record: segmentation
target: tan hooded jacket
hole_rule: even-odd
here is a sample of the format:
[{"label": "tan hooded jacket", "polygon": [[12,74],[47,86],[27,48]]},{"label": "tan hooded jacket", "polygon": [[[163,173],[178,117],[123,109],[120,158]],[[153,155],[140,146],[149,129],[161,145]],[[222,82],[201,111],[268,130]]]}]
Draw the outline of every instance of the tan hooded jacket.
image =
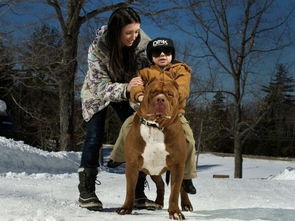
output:
[{"label": "tan hooded jacket", "polygon": [[[159,66],[155,65],[152,65],[139,71],[138,74],[143,80],[145,84],[146,83],[150,80],[154,78],[165,81],[165,79],[171,79],[176,81],[179,87],[178,90],[180,96],[179,101],[179,110],[180,114],[185,112],[186,100],[189,95],[190,89],[191,72],[191,68],[189,66],[182,62],[177,62],[172,64],[170,64],[164,68],[162,70]],[[136,87],[132,87],[130,93],[130,97],[132,102],[137,103],[138,101],[138,97],[144,93],[144,86],[134,86]]]}]

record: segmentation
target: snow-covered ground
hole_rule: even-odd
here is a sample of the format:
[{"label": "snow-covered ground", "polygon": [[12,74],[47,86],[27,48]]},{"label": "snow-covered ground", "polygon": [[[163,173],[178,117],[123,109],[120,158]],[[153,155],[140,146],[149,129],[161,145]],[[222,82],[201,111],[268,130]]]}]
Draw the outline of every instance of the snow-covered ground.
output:
[{"label": "snow-covered ground", "polygon": [[[156,211],[134,210],[132,215],[119,216],[114,211],[121,206],[125,197],[125,178],[123,173],[123,167],[113,171],[103,167],[98,177],[102,184],[97,187],[97,194],[104,205],[104,212],[94,212],[79,208],[77,204],[78,192],[78,177],[76,171],[78,167],[81,153],[68,152],[45,152],[16,141],[10,140],[0,137],[0,221],[89,221],[120,220],[137,221],[141,220],[148,221],[156,221],[169,220],[167,209],[169,193],[169,187],[166,192],[164,209]],[[210,154],[201,154],[199,158],[198,178],[193,181],[199,192],[195,195],[189,195],[194,208],[194,212],[183,212],[187,220],[217,220],[221,221],[236,220],[259,221],[257,220],[288,221],[295,221],[295,161],[281,161],[250,159],[244,158],[244,179],[233,179],[233,171],[234,159],[230,157],[221,157]],[[155,199],[155,187],[148,177],[150,187],[146,189],[146,193],[150,199]],[[229,175],[230,179],[212,179],[213,174],[222,174]]]}]

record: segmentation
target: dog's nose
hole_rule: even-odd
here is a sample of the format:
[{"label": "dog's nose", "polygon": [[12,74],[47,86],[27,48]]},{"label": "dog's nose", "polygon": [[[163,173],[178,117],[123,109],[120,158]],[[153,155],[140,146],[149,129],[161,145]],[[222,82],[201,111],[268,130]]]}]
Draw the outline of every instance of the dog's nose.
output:
[{"label": "dog's nose", "polygon": [[158,97],[157,99],[157,103],[160,103],[161,104],[165,102],[165,99],[162,97]]}]

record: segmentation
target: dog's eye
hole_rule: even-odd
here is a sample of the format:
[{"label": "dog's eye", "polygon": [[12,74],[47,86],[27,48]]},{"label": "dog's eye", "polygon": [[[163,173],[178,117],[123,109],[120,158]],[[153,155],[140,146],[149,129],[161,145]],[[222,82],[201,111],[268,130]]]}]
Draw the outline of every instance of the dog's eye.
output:
[{"label": "dog's eye", "polygon": [[169,92],[167,94],[168,97],[174,97],[174,94]]},{"label": "dog's eye", "polygon": [[158,93],[157,90],[152,90],[151,93],[152,96],[154,96]]}]

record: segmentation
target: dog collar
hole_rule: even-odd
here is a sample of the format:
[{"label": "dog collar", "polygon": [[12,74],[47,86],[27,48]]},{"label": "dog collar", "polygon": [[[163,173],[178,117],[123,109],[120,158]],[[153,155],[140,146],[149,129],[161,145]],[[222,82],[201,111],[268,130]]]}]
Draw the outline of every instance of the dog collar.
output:
[{"label": "dog collar", "polygon": [[146,120],[142,117],[140,117],[140,123],[145,125],[148,126],[157,128],[161,130],[165,129],[163,128],[161,128],[160,129],[159,124],[154,121],[150,121]]}]

